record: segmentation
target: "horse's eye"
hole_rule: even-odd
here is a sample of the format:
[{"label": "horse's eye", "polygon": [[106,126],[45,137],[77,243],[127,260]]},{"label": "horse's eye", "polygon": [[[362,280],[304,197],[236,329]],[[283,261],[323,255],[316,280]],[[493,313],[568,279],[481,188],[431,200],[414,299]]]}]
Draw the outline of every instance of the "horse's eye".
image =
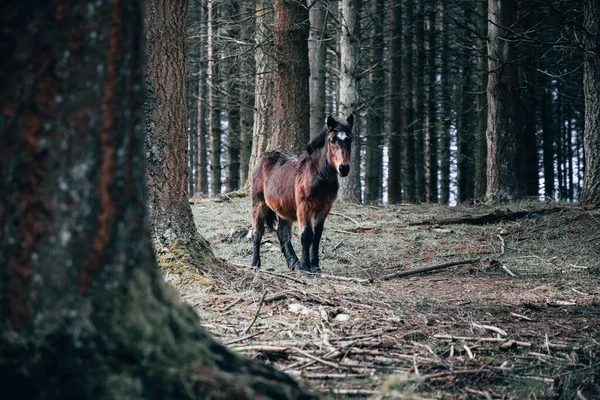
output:
[{"label": "horse's eye", "polygon": [[331,137],[329,141],[330,141],[331,144],[335,144],[336,140],[336,137]]}]

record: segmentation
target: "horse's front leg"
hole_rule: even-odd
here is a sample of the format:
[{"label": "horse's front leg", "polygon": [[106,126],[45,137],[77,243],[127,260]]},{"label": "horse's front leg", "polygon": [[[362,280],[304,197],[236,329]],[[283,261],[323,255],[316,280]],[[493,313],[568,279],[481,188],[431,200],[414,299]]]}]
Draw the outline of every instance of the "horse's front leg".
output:
[{"label": "horse's front leg", "polygon": [[310,248],[313,242],[314,236],[314,232],[311,224],[309,222],[300,225],[301,231],[301,237],[302,253],[300,266],[300,270],[307,272],[311,272],[310,255]]},{"label": "horse's front leg", "polygon": [[311,247],[310,248],[310,271],[314,273],[320,272],[319,259],[319,247],[324,225],[324,221],[320,221],[314,225],[314,234]]}]

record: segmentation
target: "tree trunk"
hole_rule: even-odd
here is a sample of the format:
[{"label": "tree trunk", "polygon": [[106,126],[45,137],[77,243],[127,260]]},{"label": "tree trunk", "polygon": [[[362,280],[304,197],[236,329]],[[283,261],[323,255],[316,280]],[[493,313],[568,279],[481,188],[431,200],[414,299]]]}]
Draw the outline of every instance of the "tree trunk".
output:
[{"label": "tree trunk", "polygon": [[550,83],[549,79],[545,79],[547,86],[542,92],[541,107],[542,133],[543,166],[544,182],[544,193],[545,197],[552,199],[554,198],[554,145],[555,129],[553,121],[552,98]]},{"label": "tree trunk", "polygon": [[427,202],[432,203],[438,203],[438,143],[437,132],[439,119],[438,118],[438,102],[439,102],[436,78],[440,73],[438,69],[438,65],[439,35],[437,35],[436,14],[440,0],[436,0],[430,7],[428,14],[428,24],[429,28],[428,41],[427,67],[428,81],[427,83],[428,89],[426,93],[427,97],[425,101],[428,106],[427,109],[426,130],[425,147],[426,163],[425,167],[426,171],[426,188]]},{"label": "tree trunk", "polygon": [[346,118],[353,113],[355,120],[353,129],[352,154],[350,172],[348,176],[340,179],[339,198],[344,201],[361,201],[360,165],[361,137],[361,122],[357,110],[359,99],[358,79],[360,55],[360,26],[361,0],[341,0],[342,7],[341,16],[342,20],[340,38],[340,60],[341,66],[339,112],[342,117]]},{"label": "tree trunk", "polygon": [[519,84],[518,67],[514,60],[514,33],[504,27],[514,27],[517,21],[517,0],[490,0],[488,4],[488,46],[489,62],[488,93],[487,154],[487,186],[486,199],[491,200],[508,201],[520,199],[524,194],[523,176],[520,167],[518,151],[521,132],[518,115],[518,92]]},{"label": "tree trunk", "polygon": [[255,103],[253,123],[253,128],[252,149],[249,164],[248,175],[249,177],[260,156],[269,146],[269,140],[271,132],[273,93],[273,83],[272,62],[273,54],[272,43],[269,39],[270,35],[270,26],[272,23],[272,13],[271,2],[264,0],[257,0],[255,8],[255,38],[257,46],[254,54],[255,60]]},{"label": "tree trunk", "polygon": [[450,198],[450,171],[451,163],[450,156],[451,134],[452,116],[451,109],[452,107],[450,95],[450,72],[448,60],[449,56],[449,39],[448,24],[446,19],[444,3],[443,0],[440,5],[440,9],[439,13],[440,19],[440,28],[442,36],[442,48],[440,52],[441,62],[440,84],[441,88],[441,118],[439,140],[440,174],[440,204],[445,205],[449,204]]},{"label": "tree trunk", "polygon": [[[457,203],[463,203],[474,198],[474,143],[473,128],[470,123],[474,116],[472,112],[473,106],[471,78],[473,60],[471,46],[472,42],[469,28],[466,28],[462,35],[464,39],[462,65],[460,104],[457,119]],[[470,26],[471,17],[470,4],[466,4],[464,8],[464,26]]]},{"label": "tree trunk", "polygon": [[201,41],[199,29],[199,13],[201,5],[199,0],[190,0],[188,8],[187,28],[188,46],[186,89],[188,93],[186,97],[188,116],[187,120],[188,138],[188,191],[191,196],[195,193],[197,179],[195,175],[197,162],[196,158],[198,154],[198,107],[197,107],[199,88],[199,67],[200,59],[199,54],[201,45]]},{"label": "tree trunk", "polygon": [[403,160],[405,167],[403,170],[403,188],[404,200],[408,202],[416,202],[415,173],[415,157],[414,124],[415,115],[413,97],[414,80],[413,79],[414,74],[413,57],[414,33],[413,4],[411,1],[404,1],[403,3],[405,18],[405,29],[403,49],[404,49],[404,58],[403,62],[404,72],[404,97],[406,100],[406,106],[404,122],[404,133],[403,137],[404,145]]},{"label": "tree trunk", "polygon": [[365,156],[365,202],[369,203],[374,202],[379,202],[381,198],[382,174],[382,148],[381,148],[383,125],[384,97],[385,88],[383,62],[384,41],[383,32],[383,20],[379,17],[384,14],[384,0],[376,0],[372,5],[373,25],[371,41],[371,52],[370,56],[371,60],[371,67],[369,78],[371,109],[367,117],[366,145]]},{"label": "tree trunk", "polygon": [[582,191],[581,204],[596,207],[600,207],[600,99],[598,95],[600,91],[600,56],[598,52],[600,45],[600,6],[596,0],[584,0],[584,25],[586,29],[585,37],[585,47],[590,50],[586,54],[583,83],[584,90],[585,106],[584,146],[585,158],[585,167],[584,186]]},{"label": "tree trunk", "polygon": [[200,41],[198,52],[199,61],[198,65],[199,69],[198,71],[199,83],[197,105],[197,114],[198,120],[197,124],[198,130],[197,155],[196,178],[196,192],[208,195],[208,177],[207,164],[208,150],[206,138],[207,136],[207,125],[206,121],[207,109],[206,70],[207,64],[205,59],[207,40],[207,18],[205,10],[207,0],[196,0],[200,2],[198,13],[198,18]]},{"label": "tree trunk", "polygon": [[402,103],[402,77],[403,73],[402,56],[402,17],[401,0],[391,0],[390,5],[390,41],[389,104],[388,149],[388,171],[387,184],[388,202],[392,204],[401,202],[402,198],[402,165],[401,161],[402,157],[402,114],[403,110]]},{"label": "tree trunk", "polygon": [[215,0],[207,0],[207,25],[208,29],[207,36],[208,43],[207,47],[208,65],[208,92],[210,116],[209,124],[211,171],[211,188],[213,196],[221,193],[221,188],[222,184],[221,177],[221,105],[220,96],[217,91],[220,84],[219,73],[217,66],[218,52],[216,48],[215,39],[216,34],[215,29],[218,12],[218,7]]},{"label": "tree trunk", "polygon": [[308,48],[309,20],[306,0],[275,0],[274,5],[275,10],[273,32],[275,48],[274,86],[271,148],[297,155],[304,152],[310,136],[309,120],[310,116],[309,107],[310,101],[308,85],[309,77]]},{"label": "tree trunk", "polygon": [[485,196],[486,190],[486,174],[487,144],[486,139],[487,117],[487,86],[488,76],[487,36],[488,32],[487,11],[487,0],[477,0],[477,72],[476,117],[475,148],[475,197],[482,200]]},{"label": "tree trunk", "polygon": [[[228,61],[227,82],[227,135],[226,158],[226,191],[230,192],[238,189],[240,181],[240,112],[239,95],[240,91],[238,77],[240,73],[238,54],[238,45],[234,42],[228,42],[227,47],[228,54],[233,55]],[[239,13],[240,9],[239,0],[228,0],[225,7],[225,19],[229,23],[228,36],[237,39],[239,36],[239,25],[235,19],[239,17]]]},{"label": "tree trunk", "polygon": [[309,10],[310,30],[308,44],[308,49],[310,69],[309,94],[310,94],[310,140],[318,135],[323,128],[325,120],[325,102],[326,98],[325,85],[326,63],[326,31],[325,27],[326,7],[326,1],[322,0],[316,0]]},{"label": "tree trunk", "polygon": [[[0,168],[5,174],[0,175],[0,353],[0,383],[5,390],[18,387],[20,399],[188,398],[239,399],[260,398],[283,399],[308,398],[289,377],[257,362],[243,360],[212,339],[201,327],[193,310],[177,301],[161,279],[152,249],[144,186],[144,132],[141,125],[144,97],[142,4],[138,1],[97,2],[81,0],[68,9],[50,2],[23,5],[20,1],[2,3],[0,47],[3,57],[0,99],[3,106],[0,122]],[[150,18],[149,37],[164,45],[168,35],[170,45],[162,48],[177,56],[169,69],[178,69],[176,91],[171,92],[181,108],[173,121],[182,137],[185,132],[185,2],[161,13],[154,12],[155,2],[146,2]],[[163,108],[163,89],[157,83],[148,88],[155,97],[150,107]],[[165,23],[171,21],[157,38],[153,25]],[[185,156],[179,156],[178,171],[186,171]],[[148,61],[156,59],[151,44]],[[187,188],[184,172],[178,183]],[[175,2],[162,2],[163,7],[173,7]]]},{"label": "tree trunk", "polygon": [[153,240],[166,246],[176,245],[182,249],[189,261],[200,261],[196,267],[206,269],[213,265],[215,260],[208,244],[197,232],[190,207],[187,180],[187,141],[186,128],[187,114],[185,97],[187,44],[186,39],[187,1],[167,2],[152,0],[145,4],[146,38],[146,71],[148,86],[145,106],[147,110],[145,128],[148,198],[151,233]]},{"label": "tree trunk", "polygon": [[415,13],[413,21],[415,25],[415,50],[414,77],[413,106],[416,114],[413,126],[414,145],[415,191],[415,200],[420,203],[426,201],[425,182],[425,162],[424,145],[425,134],[424,130],[425,112],[425,106],[424,97],[425,87],[424,83],[425,79],[425,47],[424,24],[424,9],[423,0],[419,0],[412,2],[415,6]]}]

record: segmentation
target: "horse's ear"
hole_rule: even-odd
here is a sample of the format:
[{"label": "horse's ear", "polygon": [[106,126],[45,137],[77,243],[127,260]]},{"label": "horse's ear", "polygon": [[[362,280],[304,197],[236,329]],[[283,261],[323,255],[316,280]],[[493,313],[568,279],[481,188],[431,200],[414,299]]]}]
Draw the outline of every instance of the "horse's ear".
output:
[{"label": "horse's ear", "polygon": [[327,119],[327,126],[329,130],[334,130],[334,129],[337,125],[337,121],[334,119],[332,115],[329,115]]},{"label": "horse's ear", "polygon": [[350,114],[347,119],[347,121],[351,129],[353,126],[354,118],[352,114]]}]

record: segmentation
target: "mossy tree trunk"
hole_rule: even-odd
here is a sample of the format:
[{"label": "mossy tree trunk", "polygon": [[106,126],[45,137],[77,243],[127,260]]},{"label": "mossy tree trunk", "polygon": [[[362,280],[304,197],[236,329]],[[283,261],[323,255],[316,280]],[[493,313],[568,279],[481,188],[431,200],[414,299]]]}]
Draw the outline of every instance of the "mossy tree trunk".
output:
[{"label": "mossy tree trunk", "polygon": [[[4,392],[17,387],[20,399],[89,398],[101,399],[134,398],[170,399],[191,397],[220,399],[269,398],[308,398],[289,377],[268,367],[239,358],[214,340],[200,328],[194,310],[177,302],[162,281],[152,249],[144,180],[144,133],[141,125],[144,98],[142,5],[140,1],[76,1],[78,7],[57,5],[52,2],[37,2],[35,7],[16,0],[1,5],[0,53],[2,57],[0,139],[0,285],[0,384]],[[183,79],[177,95],[185,108]],[[184,34],[185,17],[177,32]],[[185,157],[177,165],[185,172]],[[178,182],[187,187],[184,173]],[[185,117],[178,123],[185,130]],[[184,57],[179,66],[184,74]]]},{"label": "mossy tree trunk", "polygon": [[145,3],[146,61],[146,76],[147,86],[145,126],[148,198],[148,205],[152,238],[157,246],[171,247],[176,246],[181,250],[176,253],[185,255],[194,266],[206,271],[216,262],[207,241],[198,234],[193,218],[189,200],[187,181],[187,140],[186,129],[187,113],[185,96],[186,90],[186,38],[187,0],[150,0]]}]

